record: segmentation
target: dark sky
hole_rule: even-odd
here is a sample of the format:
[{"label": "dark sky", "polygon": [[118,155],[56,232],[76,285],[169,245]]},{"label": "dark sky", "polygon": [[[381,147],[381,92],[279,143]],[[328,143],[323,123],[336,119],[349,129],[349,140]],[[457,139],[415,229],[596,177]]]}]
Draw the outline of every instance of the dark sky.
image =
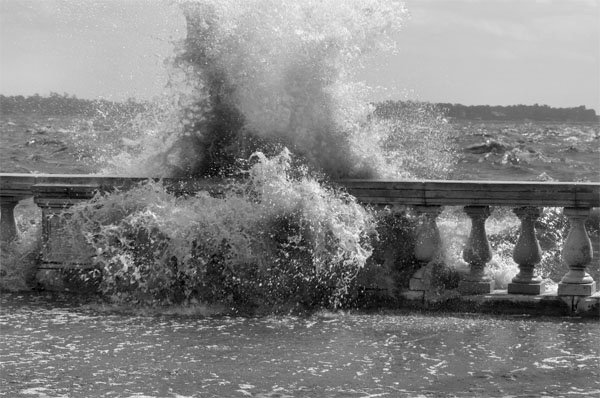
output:
[{"label": "dark sky", "polygon": [[[397,38],[399,49],[395,55],[373,57],[359,77],[376,88],[372,99],[395,98],[416,98],[427,101],[472,104],[547,104],[553,106],[586,106],[600,111],[600,0],[407,0],[406,4],[412,17]],[[172,54],[172,41],[183,38],[186,23],[174,2],[142,1],[0,0],[0,92],[5,95],[62,92],[88,98],[99,97],[118,99],[130,97],[148,98],[160,93],[165,84],[167,72],[163,60]]]}]

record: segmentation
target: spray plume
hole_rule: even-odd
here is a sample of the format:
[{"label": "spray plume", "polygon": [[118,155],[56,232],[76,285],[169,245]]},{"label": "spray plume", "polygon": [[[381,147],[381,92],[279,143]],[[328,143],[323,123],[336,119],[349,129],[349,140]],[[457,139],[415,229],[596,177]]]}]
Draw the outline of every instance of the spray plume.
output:
[{"label": "spray plume", "polygon": [[171,82],[172,93],[165,104],[155,108],[150,123],[142,123],[136,140],[128,140],[128,149],[112,159],[113,168],[105,171],[141,175],[202,177],[230,175],[244,165],[239,159],[248,159],[257,151],[273,156],[288,147],[296,159],[331,178],[441,178],[448,173],[452,158],[447,137],[448,130],[440,112],[428,105],[412,103],[397,115],[380,115],[366,99],[370,88],[355,81],[355,74],[369,56],[395,51],[394,35],[400,30],[408,14],[402,3],[388,0],[352,0],[341,2],[334,0],[190,0],[179,3],[187,23],[187,36],[179,45],[174,58]]}]

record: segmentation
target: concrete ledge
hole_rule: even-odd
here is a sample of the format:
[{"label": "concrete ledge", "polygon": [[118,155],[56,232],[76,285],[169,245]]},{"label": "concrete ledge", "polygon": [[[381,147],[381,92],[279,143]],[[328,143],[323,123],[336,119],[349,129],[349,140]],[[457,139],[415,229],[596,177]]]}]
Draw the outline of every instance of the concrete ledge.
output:
[{"label": "concrete ledge", "polygon": [[538,295],[508,294],[506,290],[495,290],[488,294],[474,295],[462,295],[450,292],[441,296],[429,296],[425,294],[420,299],[412,292],[403,292],[402,296],[404,300],[403,305],[412,308],[419,308],[431,310],[444,310],[460,312],[474,312],[504,314],[518,314],[564,316],[568,315],[600,318],[600,292],[588,297],[578,296],[558,296],[555,291]]}]

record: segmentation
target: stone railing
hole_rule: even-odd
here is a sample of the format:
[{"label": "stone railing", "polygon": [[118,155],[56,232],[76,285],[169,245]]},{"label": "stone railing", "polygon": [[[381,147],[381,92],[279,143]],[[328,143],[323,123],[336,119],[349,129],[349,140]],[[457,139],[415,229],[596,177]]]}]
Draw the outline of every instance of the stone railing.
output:
[{"label": "stone railing", "polygon": [[[539,295],[542,291],[541,279],[537,276],[535,268],[541,258],[541,250],[536,235],[534,225],[543,207],[562,207],[570,222],[570,230],[563,246],[563,261],[570,269],[559,284],[558,296],[589,296],[595,293],[595,283],[586,270],[592,259],[592,244],[584,226],[592,208],[600,206],[600,183],[436,181],[386,181],[342,180],[341,184],[362,202],[375,205],[412,205],[424,219],[416,232],[415,256],[420,261],[429,262],[439,254],[441,241],[436,219],[444,206],[464,206],[464,211],[471,220],[471,231],[462,255],[471,270],[460,283],[459,291],[466,295],[490,293],[494,289],[493,282],[484,274],[485,267],[492,257],[492,251],[486,234],[485,223],[491,211],[491,206],[511,206],[521,222],[520,235],[514,250],[514,259],[520,270],[508,287],[508,294]],[[55,214],[82,200],[88,200],[97,192],[128,188],[146,179],[109,176],[66,175],[0,174],[1,241],[13,240],[18,234],[14,219],[14,207],[21,200],[32,197],[43,212],[43,245],[41,261],[46,264],[58,264],[62,258],[53,251],[53,242],[60,239],[55,231],[59,228]],[[174,192],[191,193],[207,188],[218,195],[219,185],[218,181],[203,180],[165,179],[164,183]]]},{"label": "stone railing", "polygon": [[492,251],[486,235],[485,222],[491,212],[490,206],[510,206],[521,222],[520,235],[514,250],[513,257],[520,270],[508,286],[508,294],[529,294],[536,295],[542,292],[541,279],[536,275],[535,266],[541,261],[541,249],[535,233],[535,220],[541,216],[541,207],[563,207],[565,215],[569,218],[570,229],[562,251],[563,262],[570,268],[559,284],[558,295],[571,296],[589,296],[595,293],[595,283],[585,269],[592,259],[592,244],[583,223],[589,216],[592,208],[600,205],[600,183],[494,182],[468,181],[380,181],[346,180],[344,184],[350,193],[366,203],[382,205],[412,205],[426,219],[418,230],[415,252],[417,259],[426,262],[435,258],[439,252],[441,240],[436,220],[443,206],[464,206],[464,211],[471,220],[471,231],[463,252],[463,257],[470,267],[470,273],[459,283],[459,291],[464,294],[490,293],[494,288],[494,282],[484,274],[485,265],[492,259]]},{"label": "stone railing", "polygon": [[[63,219],[56,216],[78,202],[89,200],[98,192],[108,192],[116,190],[125,190],[149,179],[148,178],[122,177],[117,176],[40,174],[18,174],[0,173],[0,203],[1,207],[0,228],[0,241],[7,242],[12,240],[19,236],[14,216],[14,209],[19,202],[28,198],[33,198],[38,207],[42,209],[42,246],[39,260],[41,269],[85,268],[90,265],[89,258],[73,258],[69,245],[61,239],[61,230]],[[203,190],[209,190],[214,194],[219,195],[221,181],[204,179],[164,179],[163,181],[168,190],[176,194],[194,193]]]}]

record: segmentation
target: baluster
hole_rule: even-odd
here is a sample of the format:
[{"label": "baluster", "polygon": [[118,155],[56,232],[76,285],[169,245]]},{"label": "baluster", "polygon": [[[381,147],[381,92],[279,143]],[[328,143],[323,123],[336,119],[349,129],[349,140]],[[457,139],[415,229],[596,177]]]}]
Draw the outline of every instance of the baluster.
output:
[{"label": "baluster", "polygon": [[484,274],[484,269],[487,262],[491,260],[492,256],[492,250],[486,235],[485,226],[485,222],[491,213],[489,206],[465,206],[464,211],[471,219],[471,231],[465,248],[463,252],[463,258],[470,266],[470,271],[459,284],[459,291],[463,294],[472,294],[491,293],[495,284],[489,277]]},{"label": "baluster", "polygon": [[586,267],[592,261],[593,254],[591,242],[584,225],[585,221],[590,215],[591,209],[587,208],[564,208],[564,213],[569,219],[570,227],[568,235],[563,247],[562,254],[563,262],[570,268],[559,284],[558,291],[558,295],[563,296],[589,296],[595,293],[595,282],[591,276],[586,272]]},{"label": "baluster", "polygon": [[439,254],[441,250],[441,240],[439,230],[436,221],[437,218],[441,212],[441,206],[416,206],[415,209],[418,214],[423,215],[422,223],[417,227],[414,253],[417,260],[427,263],[436,258]]},{"label": "baluster", "polygon": [[5,242],[10,242],[18,237],[18,232],[14,216],[14,209],[19,201],[17,197],[9,196],[0,196],[0,241]]},{"label": "baluster", "polygon": [[414,253],[416,259],[424,263],[420,269],[416,271],[409,281],[409,289],[415,291],[425,291],[430,289],[430,281],[427,274],[427,264],[438,257],[441,251],[441,240],[439,231],[436,220],[441,211],[441,206],[415,206],[415,209],[419,215],[422,215],[422,221],[417,228],[416,233]]},{"label": "baluster", "polygon": [[535,267],[541,260],[541,249],[535,233],[535,222],[541,215],[541,209],[536,207],[522,207],[513,209],[513,211],[521,221],[520,234],[513,252],[513,259],[519,266],[519,272],[508,285],[508,294],[530,294],[537,295],[542,292],[542,281],[540,277],[536,275]]}]

